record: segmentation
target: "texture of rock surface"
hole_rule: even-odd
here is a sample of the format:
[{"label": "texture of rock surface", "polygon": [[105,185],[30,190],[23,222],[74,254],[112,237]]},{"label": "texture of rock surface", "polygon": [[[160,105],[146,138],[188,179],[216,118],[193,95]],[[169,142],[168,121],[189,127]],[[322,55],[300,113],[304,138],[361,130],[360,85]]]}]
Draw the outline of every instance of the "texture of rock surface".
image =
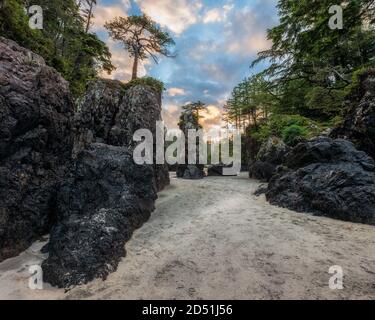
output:
[{"label": "texture of rock surface", "polygon": [[352,93],[350,99],[352,101],[343,125],[333,130],[331,136],[335,138],[343,138],[351,140],[355,144],[357,148],[364,151],[374,159],[375,159],[375,72],[371,71],[363,74],[359,78],[359,85],[356,91]]},{"label": "texture of rock surface", "polygon": [[348,221],[371,224],[375,224],[375,163],[373,159],[363,152],[357,150],[351,142],[339,139],[335,140],[321,137],[311,141],[297,145],[287,156],[285,162],[286,167],[271,179],[266,194],[267,199],[270,203],[301,212],[308,212]]},{"label": "texture of rock surface", "polygon": [[72,130],[71,125],[74,108],[67,82],[53,69],[47,66],[41,57],[9,40],[0,37],[0,261],[15,255],[25,249],[38,237],[48,232],[54,220],[54,208],[56,195],[59,183],[66,174],[70,159],[72,148]]},{"label": "texture of rock surface", "polygon": [[[115,146],[124,146],[132,148],[136,145],[133,139],[134,133],[140,129],[149,129],[155,138],[156,126],[156,122],[161,120],[161,93],[148,86],[139,85],[130,88],[125,91],[124,86],[118,81],[100,79],[91,82],[88,87],[86,95],[80,104],[79,109],[75,117],[75,155],[92,143],[102,143]],[[159,192],[170,183],[168,165],[154,165],[155,180]]]},{"label": "texture of rock surface", "polygon": [[103,144],[92,144],[89,148],[79,154],[70,178],[63,185],[59,192],[57,209],[58,223],[53,227],[49,247],[49,257],[42,265],[46,281],[55,286],[64,287],[86,283],[98,277],[104,278],[116,269],[121,258],[125,256],[124,244],[129,240],[134,230],[148,220],[154,208],[154,203],[157,197],[154,181],[154,174],[152,166],[139,166],[134,164],[132,153],[125,147],[116,147]]},{"label": "texture of rock surface", "polygon": [[282,164],[289,149],[287,145],[280,139],[276,137],[271,137],[262,145],[258,154],[254,162],[250,164],[249,169],[249,174],[250,178],[258,179],[264,181],[269,181],[275,173],[278,166]]},{"label": "texture of rock surface", "polygon": [[57,201],[57,222],[52,230],[49,246],[49,257],[43,264],[45,280],[55,286],[66,287],[86,283],[96,278],[103,278],[116,269],[120,259],[125,256],[124,246],[135,229],[140,227],[150,217],[157,196],[156,192],[164,188],[169,182],[169,174],[167,166],[138,166],[134,164],[133,151],[135,144],[132,136],[137,129],[148,129],[155,134],[157,121],[161,119],[160,93],[147,86],[137,86],[124,90],[122,84],[116,81],[98,80],[91,83],[75,117],[75,162],[69,178],[61,187]]}]

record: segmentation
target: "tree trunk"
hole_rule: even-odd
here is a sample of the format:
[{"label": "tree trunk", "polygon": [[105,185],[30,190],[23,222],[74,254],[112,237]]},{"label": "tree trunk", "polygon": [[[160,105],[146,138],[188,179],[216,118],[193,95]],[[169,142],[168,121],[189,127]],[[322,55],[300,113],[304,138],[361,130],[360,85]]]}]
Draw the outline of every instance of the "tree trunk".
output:
[{"label": "tree trunk", "polygon": [[93,7],[93,2],[91,2],[90,5],[87,19],[86,28],[85,30],[86,34],[89,32],[91,22]]},{"label": "tree trunk", "polygon": [[137,53],[136,53],[134,58],[133,69],[132,76],[132,80],[138,79],[137,78],[138,66],[138,62],[139,58]]}]

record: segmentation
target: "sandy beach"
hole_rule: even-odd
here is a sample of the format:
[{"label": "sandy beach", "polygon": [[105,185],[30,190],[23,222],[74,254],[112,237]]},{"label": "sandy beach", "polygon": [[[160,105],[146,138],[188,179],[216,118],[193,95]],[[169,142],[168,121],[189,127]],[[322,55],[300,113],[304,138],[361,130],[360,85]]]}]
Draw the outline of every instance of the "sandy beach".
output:
[{"label": "sandy beach", "polygon": [[[160,193],[157,208],[148,222],[134,234],[133,239],[126,244],[127,255],[121,262],[116,272],[110,275],[106,281],[96,280],[86,285],[73,288],[68,291],[52,288],[46,283],[43,290],[31,290],[28,286],[28,266],[40,263],[43,257],[39,251],[43,243],[37,243],[19,256],[0,263],[0,299],[375,299],[375,227],[345,222],[298,213],[272,206],[267,203],[264,196],[258,197],[252,195],[259,185],[258,181],[248,179],[245,173],[239,177],[211,177],[200,181],[178,180],[172,177],[171,186]],[[331,276],[328,271],[332,265],[342,266],[344,273],[344,290],[331,290],[328,285]]]}]

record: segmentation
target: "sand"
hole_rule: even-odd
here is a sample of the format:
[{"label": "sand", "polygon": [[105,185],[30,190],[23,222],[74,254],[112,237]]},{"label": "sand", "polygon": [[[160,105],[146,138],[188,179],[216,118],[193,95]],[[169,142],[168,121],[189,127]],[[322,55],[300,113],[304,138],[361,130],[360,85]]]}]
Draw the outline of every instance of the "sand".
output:
[{"label": "sand", "polygon": [[[238,177],[213,177],[198,181],[177,180],[173,177],[171,186],[161,193],[153,216],[141,229],[137,230],[126,246],[128,254],[121,262],[117,271],[109,276],[106,281],[96,280],[86,285],[73,288],[68,292],[45,285],[43,290],[30,290],[28,286],[28,266],[39,263],[43,258],[38,251],[42,244],[38,243],[21,255],[0,264],[0,299],[375,299],[375,227],[339,221],[327,218],[298,213],[272,206],[266,202],[264,196],[258,198],[252,194],[260,184],[256,181],[248,179],[245,174]],[[344,270],[343,290],[331,290],[328,284],[331,276],[328,272],[332,265],[340,265]]]}]

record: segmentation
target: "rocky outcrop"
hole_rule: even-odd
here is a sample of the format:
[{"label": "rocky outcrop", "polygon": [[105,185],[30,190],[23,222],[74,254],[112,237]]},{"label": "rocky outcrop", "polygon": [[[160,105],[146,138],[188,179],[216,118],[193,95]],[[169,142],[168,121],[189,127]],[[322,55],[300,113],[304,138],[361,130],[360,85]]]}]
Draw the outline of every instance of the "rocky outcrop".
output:
[{"label": "rocky outcrop", "polygon": [[351,142],[339,139],[335,140],[326,137],[322,137],[298,145],[287,155],[284,169],[280,168],[278,173],[271,180],[265,195],[270,203],[302,212],[309,212],[343,220],[362,223],[375,224],[375,161],[365,153],[357,150]]},{"label": "rocky outcrop", "polygon": [[[136,131],[140,129],[149,129],[155,138],[156,126],[156,122],[161,120],[161,93],[148,86],[137,85],[126,90],[121,82],[110,80],[99,79],[91,82],[88,87],[87,92],[85,96],[80,103],[78,110],[75,116],[75,132],[74,157],[92,143],[102,143],[115,146],[125,146],[129,148],[134,148],[133,136]],[[155,181],[158,192],[170,184],[168,165],[154,165]]]},{"label": "rocky outcrop", "polygon": [[154,208],[157,192],[169,183],[168,166],[135,165],[133,158],[133,133],[139,129],[148,129],[155,133],[156,121],[161,119],[161,93],[146,85],[139,85],[126,89],[119,81],[99,80],[90,83],[86,96],[79,104],[75,113],[67,82],[53,69],[46,66],[42,58],[8,40],[0,37],[0,260],[13,256],[26,248],[38,237],[50,233],[50,241],[45,251],[49,253],[48,259],[43,263],[44,280],[60,287],[65,287],[85,283],[97,277],[105,278],[109,272],[115,270],[119,261],[125,254],[124,246],[134,230],[142,225],[149,217]]},{"label": "rocky outcrop", "polygon": [[41,57],[7,39],[0,38],[0,261],[15,255],[19,253],[30,245],[35,239],[48,232],[55,219],[55,204],[59,183],[67,174],[73,143],[71,126],[74,108],[67,82],[53,69],[47,66]]},{"label": "rocky outcrop", "polygon": [[356,146],[360,150],[364,151],[375,159],[375,71],[369,71],[359,75],[359,84],[353,91],[349,97],[349,108],[343,124],[337,128],[335,128],[331,134],[331,137],[336,138],[342,138],[351,140]]},{"label": "rocky outcrop", "polygon": [[[189,179],[194,180],[201,179],[205,178],[204,165],[196,164],[189,164],[188,157],[189,153],[188,140],[188,136],[189,130],[199,130],[202,128],[199,124],[199,117],[193,110],[187,109],[181,114],[179,126],[180,130],[184,133],[185,137],[185,164],[180,163],[178,164],[176,174],[178,178]],[[199,142],[197,139],[196,148],[196,158],[198,162],[199,156]]]},{"label": "rocky outcrop", "polygon": [[261,146],[260,150],[257,155],[256,159],[250,164],[249,169],[249,174],[250,178],[258,179],[264,181],[269,181],[275,173],[278,166],[282,164],[289,149],[287,145],[280,139],[276,137],[271,137]]},{"label": "rocky outcrop", "polygon": [[58,205],[57,210],[58,222],[52,229],[49,247],[49,257],[42,265],[45,276],[45,280],[55,286],[66,287],[85,283],[99,277],[104,278],[116,269],[121,258],[125,256],[125,250],[124,245],[130,238],[135,229],[141,227],[143,223],[149,219],[151,213],[154,209],[154,203],[157,197],[153,178],[154,174],[152,166],[139,166],[134,164],[132,152],[124,147],[117,147],[100,144],[92,144],[88,149],[80,153],[76,162],[71,176],[62,186],[57,199]]},{"label": "rocky outcrop", "polygon": [[98,277],[104,278],[117,267],[119,260],[126,255],[124,246],[135,229],[140,227],[149,217],[154,208],[154,203],[157,197],[156,192],[164,188],[169,182],[169,173],[166,166],[135,165],[133,159],[133,150],[135,146],[133,139],[134,132],[139,129],[148,129],[155,134],[156,128],[156,121],[160,120],[161,108],[160,94],[147,86],[135,86],[125,91],[118,81],[98,80],[91,83],[75,117],[75,162],[70,176],[61,187],[57,201],[57,223],[52,229],[49,247],[49,257],[43,264],[45,279],[53,285],[63,287],[86,283]]}]

